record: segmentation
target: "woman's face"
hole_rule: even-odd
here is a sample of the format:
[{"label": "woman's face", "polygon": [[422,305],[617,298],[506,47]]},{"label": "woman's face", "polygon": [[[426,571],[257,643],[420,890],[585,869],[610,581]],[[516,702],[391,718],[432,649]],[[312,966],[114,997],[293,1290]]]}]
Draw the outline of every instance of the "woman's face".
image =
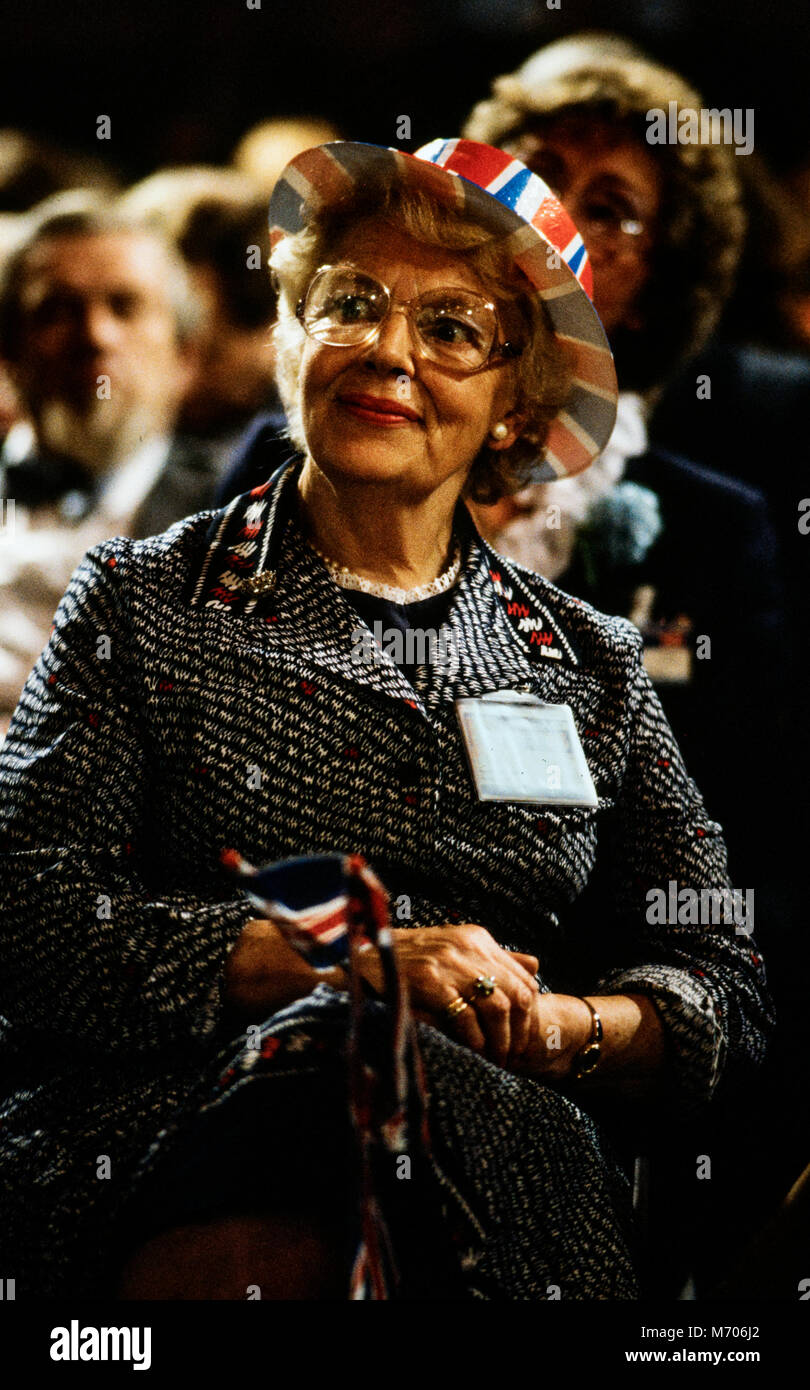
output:
[{"label": "woman's face", "polygon": [[[310,455],[320,470],[336,484],[340,478],[359,482],[396,484],[402,496],[416,499],[444,487],[449,499],[459,496],[472,463],[485,441],[498,448],[510,446],[520,429],[509,414],[514,398],[514,366],[504,362],[466,375],[420,356],[405,313],[389,312],[375,340],[366,346],[334,347],[306,338],[300,380],[303,428]],[[396,307],[425,291],[447,286],[483,291],[476,275],[452,252],[422,244],[400,230],[371,217],[360,223],[330,249],[329,263],[348,261],[386,284]],[[494,424],[503,419],[511,427],[505,439],[496,442],[487,439]],[[509,338],[509,325],[501,320],[497,342]]]},{"label": "woman's face", "polygon": [[[527,132],[506,143],[508,151],[522,160],[554,190],[582,234],[593,270],[594,302],[608,336],[618,328],[637,330],[644,328],[639,307],[640,296],[651,275],[651,255],[655,240],[655,221],[661,203],[662,179],[658,161],[641,141],[600,122],[572,125],[561,119],[539,133]],[[634,235],[619,230],[621,221],[643,229]]]}]

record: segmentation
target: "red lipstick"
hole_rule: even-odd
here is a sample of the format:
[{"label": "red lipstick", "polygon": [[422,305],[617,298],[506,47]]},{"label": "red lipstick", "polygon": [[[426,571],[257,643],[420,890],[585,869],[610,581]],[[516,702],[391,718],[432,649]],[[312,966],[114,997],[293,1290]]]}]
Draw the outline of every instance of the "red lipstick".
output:
[{"label": "red lipstick", "polygon": [[365,393],[350,392],[341,394],[339,398],[340,403],[358,418],[386,426],[401,424],[407,422],[418,422],[421,418],[418,413],[401,401],[369,395]]}]

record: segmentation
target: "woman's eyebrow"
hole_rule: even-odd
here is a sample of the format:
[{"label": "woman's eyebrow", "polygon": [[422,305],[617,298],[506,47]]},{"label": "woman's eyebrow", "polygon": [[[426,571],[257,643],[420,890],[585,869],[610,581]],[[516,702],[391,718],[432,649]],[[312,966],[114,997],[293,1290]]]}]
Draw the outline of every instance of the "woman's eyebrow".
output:
[{"label": "woman's eyebrow", "polygon": [[608,171],[600,171],[588,185],[589,192],[592,188],[604,188],[611,192],[619,193],[637,199],[643,199],[645,190],[639,187],[625,175],[618,172]]},{"label": "woman's eyebrow", "polygon": [[[545,147],[541,144],[536,149],[528,151],[525,156],[526,162],[530,165],[541,165],[551,178],[558,175],[565,177],[568,172],[568,166],[566,160],[553,150]],[[525,157],[518,153],[519,158]]]}]

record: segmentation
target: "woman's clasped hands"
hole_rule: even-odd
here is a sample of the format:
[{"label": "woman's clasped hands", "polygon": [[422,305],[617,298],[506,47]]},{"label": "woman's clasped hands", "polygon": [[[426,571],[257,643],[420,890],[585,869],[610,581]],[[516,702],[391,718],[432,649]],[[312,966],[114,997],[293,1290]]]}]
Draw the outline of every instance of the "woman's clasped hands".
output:
[{"label": "woman's clasped hands", "polygon": [[[501,948],[484,927],[473,923],[408,929],[394,932],[394,947],[400,971],[407,982],[414,1014],[503,1068],[520,1072],[563,1076],[569,1071],[571,1059],[582,1046],[590,1031],[590,1014],[580,999],[539,991],[536,976],[540,964],[535,956]],[[361,955],[361,971],[373,987],[379,982],[376,952]]]}]

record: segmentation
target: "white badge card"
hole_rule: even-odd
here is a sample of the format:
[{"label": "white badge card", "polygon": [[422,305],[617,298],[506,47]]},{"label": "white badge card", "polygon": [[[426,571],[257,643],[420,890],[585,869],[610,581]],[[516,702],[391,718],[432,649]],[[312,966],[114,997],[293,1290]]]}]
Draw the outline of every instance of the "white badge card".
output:
[{"label": "white badge card", "polygon": [[598,807],[598,799],[569,705],[544,703],[534,696],[503,690],[477,698],[464,698],[456,701],[456,709],[477,794],[481,801],[504,801],[527,804]]}]

